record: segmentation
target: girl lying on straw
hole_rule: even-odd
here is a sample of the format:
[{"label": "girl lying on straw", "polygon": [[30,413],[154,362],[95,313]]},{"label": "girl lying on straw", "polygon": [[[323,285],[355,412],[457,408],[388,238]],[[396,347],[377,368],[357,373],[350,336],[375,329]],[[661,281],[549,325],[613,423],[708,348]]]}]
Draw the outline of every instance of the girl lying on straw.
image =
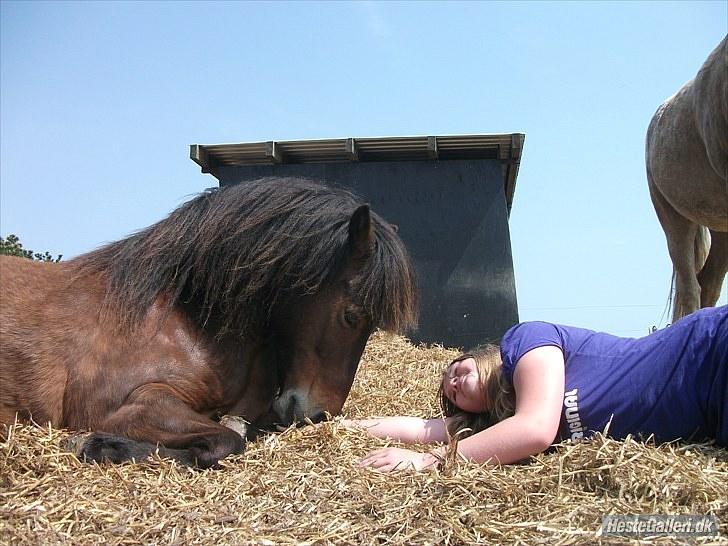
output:
[{"label": "girl lying on straw", "polygon": [[[540,322],[522,323],[511,328],[502,338],[500,348],[491,345],[458,357],[446,369],[439,390],[445,419],[426,419],[402,416],[343,421],[345,426],[364,429],[375,437],[390,438],[407,443],[446,443],[450,435],[468,429],[460,438],[469,437],[457,443],[458,454],[473,462],[513,463],[545,450],[555,442],[586,437],[607,427],[610,436],[620,439],[630,434],[654,437],[658,443],[678,439],[715,439],[717,445],[728,446],[728,306],[704,309],[687,316],[667,328],[638,339],[618,337],[583,329]],[[374,451],[363,458],[359,464],[385,472],[407,468],[420,470],[434,467],[444,457],[445,446],[426,454],[392,447]]]}]

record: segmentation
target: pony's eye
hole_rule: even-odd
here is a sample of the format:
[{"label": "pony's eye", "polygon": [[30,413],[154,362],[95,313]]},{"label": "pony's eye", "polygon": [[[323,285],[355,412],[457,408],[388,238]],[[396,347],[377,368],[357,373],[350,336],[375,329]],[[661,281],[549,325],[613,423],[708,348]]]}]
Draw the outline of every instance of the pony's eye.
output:
[{"label": "pony's eye", "polygon": [[344,313],[344,321],[348,327],[353,328],[357,327],[359,323],[360,319],[360,315],[353,308],[347,308]]}]

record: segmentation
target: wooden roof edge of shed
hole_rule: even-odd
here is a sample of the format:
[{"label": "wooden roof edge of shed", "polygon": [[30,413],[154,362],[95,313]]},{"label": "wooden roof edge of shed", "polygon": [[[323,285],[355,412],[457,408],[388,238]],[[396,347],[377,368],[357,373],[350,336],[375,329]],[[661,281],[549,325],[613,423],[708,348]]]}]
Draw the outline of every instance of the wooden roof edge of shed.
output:
[{"label": "wooden roof edge of shed", "polygon": [[449,160],[478,158],[479,152],[486,158],[505,160],[505,193],[509,215],[511,209],[525,137],[525,133],[499,133],[495,134],[434,135],[416,136],[342,138],[284,141],[268,141],[230,144],[190,145],[190,158],[199,165],[203,173],[209,173],[218,178],[217,167],[262,164],[309,163],[413,160],[441,160],[444,156]]},{"label": "wooden roof edge of shed", "polygon": [[525,134],[521,133],[514,133],[512,136],[511,160],[507,162],[504,187],[507,206],[508,218],[510,215],[515,194],[515,188],[522,155],[523,147],[525,140]]},{"label": "wooden roof edge of shed", "polygon": [[190,159],[191,159],[200,166],[202,173],[209,173],[209,161],[204,145],[192,144],[190,147]]}]

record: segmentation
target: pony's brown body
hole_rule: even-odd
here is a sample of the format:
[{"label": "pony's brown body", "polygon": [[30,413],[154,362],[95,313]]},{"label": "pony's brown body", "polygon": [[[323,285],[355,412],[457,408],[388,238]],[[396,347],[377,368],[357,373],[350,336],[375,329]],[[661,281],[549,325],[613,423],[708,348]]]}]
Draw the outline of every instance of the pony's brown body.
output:
[{"label": "pony's brown body", "polygon": [[651,121],[646,137],[646,161],[649,190],[659,220],[665,233],[669,252],[673,265],[675,289],[673,305],[673,321],[702,307],[715,305],[728,267],[728,36],[712,52],[694,79],[685,84],[679,91],[660,106]]},{"label": "pony's brown body", "polygon": [[[277,388],[273,377],[261,369],[261,347],[253,342],[243,344],[211,338],[179,311],[167,312],[161,304],[154,304],[133,336],[119,335],[117,324],[104,324],[92,310],[103,306],[106,280],[102,276],[79,287],[77,282],[69,282],[73,269],[67,264],[51,264],[10,257],[2,257],[2,306],[19,310],[22,316],[5,315],[1,327],[4,353],[0,375],[9,379],[0,392],[0,421],[6,423],[14,421],[16,408],[23,408],[24,415],[35,420],[73,429],[110,430],[122,434],[126,432],[111,424],[120,417],[115,413],[131,398],[148,397],[159,407],[183,402],[189,409],[174,428],[182,431],[199,423],[199,415],[211,418],[224,414],[244,415],[250,422],[258,420],[268,408]],[[26,283],[27,278],[39,281],[37,285]],[[33,388],[28,389],[30,377],[35,378]],[[47,333],[41,339],[34,334],[40,331]],[[128,428],[138,428],[139,423],[133,421]],[[163,402],[171,394],[175,401]],[[163,445],[170,442],[158,437]],[[170,414],[162,410],[166,420]]]},{"label": "pony's brown body", "polygon": [[[228,454],[243,450],[242,436],[216,422],[222,414],[239,415],[258,427],[324,418],[324,412],[338,413],[348,393],[362,350],[373,327],[381,325],[396,329],[413,320],[413,288],[410,268],[398,238],[364,206],[347,213],[331,210],[306,232],[299,218],[286,228],[289,214],[310,216],[317,203],[298,207],[289,200],[331,191],[306,181],[282,180],[250,186],[248,193],[261,193],[251,201],[249,214],[267,205],[272,208],[265,218],[275,229],[256,220],[236,233],[233,218],[213,213],[219,199],[246,200],[245,189],[198,198],[198,212],[179,209],[164,221],[128,239],[65,263],[51,264],[4,256],[0,262],[0,342],[3,348],[0,357],[0,423],[12,423],[17,417],[74,429],[98,431],[82,445],[79,453],[88,459],[119,461],[143,456],[156,449],[185,463],[209,467]],[[311,236],[329,248],[316,271],[318,287],[309,276],[299,289],[297,275],[305,276],[306,263],[282,265],[285,256],[267,247],[256,250],[256,242],[265,237],[288,240],[285,255],[301,254],[320,252]],[[229,247],[206,240],[206,221],[227,224]],[[393,286],[375,288],[379,301],[389,289],[396,305],[405,307],[403,316],[386,302],[371,300],[371,274]],[[385,261],[387,274],[370,269],[376,255],[394,245]],[[296,191],[274,203],[275,184],[292,186]],[[207,254],[190,257],[194,247],[184,243],[186,233]],[[286,283],[273,295],[265,273]],[[225,280],[206,285],[204,281],[216,272]],[[253,255],[225,255],[237,246]],[[349,197],[332,203],[337,207],[353,205]],[[256,251],[264,255],[263,268],[254,262]],[[344,215],[335,226],[328,226],[332,217]],[[320,230],[333,231],[334,244]],[[194,273],[207,262],[212,270]],[[258,281],[258,295],[248,289]],[[248,309],[253,320],[239,315]],[[238,286],[237,271],[245,286]]]}]

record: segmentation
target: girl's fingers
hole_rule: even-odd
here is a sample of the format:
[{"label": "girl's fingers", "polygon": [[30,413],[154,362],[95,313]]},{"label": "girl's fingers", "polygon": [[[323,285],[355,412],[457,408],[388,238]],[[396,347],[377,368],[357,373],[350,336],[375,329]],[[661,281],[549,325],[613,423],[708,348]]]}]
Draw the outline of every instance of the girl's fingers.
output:
[{"label": "girl's fingers", "polygon": [[404,449],[391,447],[385,448],[369,453],[359,461],[358,466],[363,467],[368,467],[380,472],[396,472],[408,470],[412,470],[419,471],[434,468],[433,463],[428,461],[427,456],[423,454]]},{"label": "girl's fingers", "polygon": [[372,467],[377,468],[387,463],[386,457],[387,457],[386,449],[374,451],[368,454],[360,460],[359,465],[364,467],[368,466]]},{"label": "girl's fingers", "polygon": [[380,457],[368,457],[361,460],[359,464],[361,466],[368,467],[366,466],[373,467],[378,467],[387,462]]},{"label": "girl's fingers", "polygon": [[390,448],[386,448],[370,453],[360,460],[359,467],[368,467],[381,472],[391,472],[406,469],[411,463],[401,458],[398,454],[397,450]]},{"label": "girl's fingers", "polygon": [[382,459],[375,459],[365,463],[363,461],[359,466],[370,468],[379,471],[388,472],[391,470],[392,464],[388,460]]},{"label": "girl's fingers", "polygon": [[387,448],[376,450],[368,453],[361,459],[364,460],[371,459],[380,457],[382,454],[386,452]]}]

